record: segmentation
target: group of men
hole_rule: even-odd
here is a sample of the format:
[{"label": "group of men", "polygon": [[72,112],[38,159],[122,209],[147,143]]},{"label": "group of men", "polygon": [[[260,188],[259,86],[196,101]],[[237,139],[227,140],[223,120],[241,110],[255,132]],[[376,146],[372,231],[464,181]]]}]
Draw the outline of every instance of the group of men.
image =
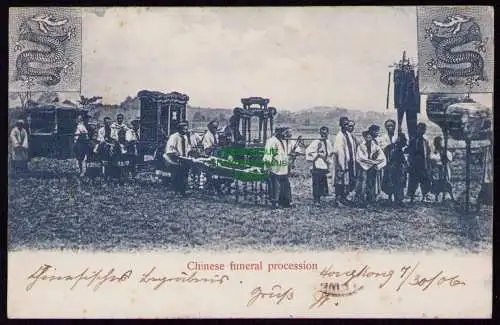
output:
[{"label": "group of men", "polygon": [[[311,163],[312,189],[314,204],[320,204],[321,197],[329,195],[328,176],[333,174],[336,206],[356,205],[365,206],[376,201],[380,193],[384,192],[392,202],[400,205],[403,201],[405,187],[407,196],[413,203],[416,191],[420,187],[423,200],[427,199],[429,192],[435,193],[437,201],[439,194],[443,193],[443,200],[447,192],[453,198],[450,182],[450,172],[448,163],[452,158],[451,152],[444,150],[441,137],[435,137],[432,149],[425,136],[426,126],[423,122],[416,126],[416,136],[408,141],[405,134],[401,132],[396,134],[396,122],[390,119],[385,122],[385,133],[380,136],[380,126],[372,125],[362,133],[363,140],[358,140],[353,134],[355,122],[343,116],[339,121],[340,131],[336,134],[333,143],[329,140],[329,128],[324,126],[319,129],[319,138],[308,145],[305,150],[306,160]],[[270,194],[273,207],[291,207],[291,189],[289,179],[289,170],[286,166],[291,153],[288,139],[292,138],[290,127],[277,127],[274,136],[267,140],[264,159],[269,167],[270,175]]]},{"label": "group of men", "polygon": [[[138,142],[140,135],[140,124],[138,119],[131,121],[130,127],[125,124],[123,114],[118,114],[114,123],[110,117],[104,117],[104,125],[97,131],[96,145],[89,145],[88,150],[92,150],[102,165],[102,172],[104,176],[109,176],[108,168],[111,166],[122,166],[124,162],[128,162],[128,165],[133,178],[137,173],[136,169],[139,158],[141,154]],[[75,133],[75,138],[78,134],[78,127]]]},{"label": "group of men", "polygon": [[[131,128],[125,124],[123,114],[117,114],[116,122],[112,122],[110,117],[104,118],[104,126],[98,129],[96,142],[95,146],[92,137],[82,116],[77,117],[74,135],[74,149],[81,177],[86,173],[86,163],[91,155],[97,155],[97,159],[102,163],[102,171],[104,176],[108,175],[107,169],[111,163],[122,161],[125,157],[130,163],[131,171],[134,177],[136,174],[136,165],[139,154],[138,150],[139,128],[139,120],[131,121]],[[26,129],[24,120],[17,120],[15,126],[10,132],[11,156],[11,160],[13,176],[18,175],[28,170],[29,152],[29,137]]]},{"label": "group of men", "polygon": [[[322,197],[329,195],[328,177],[333,177],[335,197],[334,205],[341,206],[354,204],[365,205],[376,201],[382,191],[386,193],[391,201],[402,204],[405,192],[412,202],[419,186],[424,200],[431,191],[437,196],[441,193],[449,193],[453,199],[449,182],[450,170],[444,167],[452,158],[451,152],[444,150],[441,137],[434,138],[432,149],[425,136],[426,126],[423,122],[417,125],[416,136],[408,142],[404,133],[396,133],[396,122],[390,118],[384,123],[386,133],[379,135],[380,126],[372,125],[362,133],[363,140],[358,140],[353,134],[355,122],[346,117],[341,117],[339,121],[340,130],[335,136],[333,143],[329,138],[329,128],[324,126],[319,129],[319,139],[312,141],[305,149],[306,160],[311,163],[312,191],[315,204],[320,204]],[[108,166],[124,160],[128,160],[132,176],[136,176],[136,166],[141,156],[139,144],[140,130],[139,120],[132,121],[130,127],[125,124],[123,114],[118,114],[114,123],[108,116],[104,120],[104,126],[97,131],[97,143],[93,146],[82,118],[78,118],[75,133],[75,150],[81,174],[85,169],[83,163],[93,151],[102,165],[102,172],[106,176]],[[177,126],[177,131],[168,137],[162,159],[169,169],[175,190],[182,195],[186,195],[188,174],[192,166],[184,158],[200,155],[217,156],[225,152],[220,150],[221,146],[238,145],[238,130],[230,123],[223,132],[219,132],[219,123],[215,120],[208,123],[206,132],[202,136],[189,130],[188,121],[181,121]],[[291,128],[284,126],[277,126],[274,135],[266,140],[262,165],[268,171],[269,196],[273,207],[292,207],[291,187],[289,179],[291,163],[296,156],[305,146],[301,140],[291,141]],[[27,168],[27,159],[28,138],[23,121],[19,120],[11,132],[12,156],[15,171]],[[208,179],[202,172],[198,171],[198,175]]]},{"label": "group of men", "polygon": [[[319,205],[322,197],[329,195],[328,177],[333,173],[336,206],[356,205],[365,206],[376,201],[382,191],[396,204],[402,204],[405,194],[413,202],[416,191],[420,186],[423,201],[431,191],[436,194],[447,192],[452,196],[449,180],[449,165],[445,171],[444,166],[452,159],[450,151],[444,152],[441,136],[435,138],[432,148],[425,136],[426,126],[423,122],[417,125],[416,136],[408,141],[405,134],[401,132],[396,134],[396,122],[391,119],[384,122],[385,133],[381,135],[379,126],[372,125],[362,133],[363,140],[357,139],[353,133],[356,122],[342,116],[339,121],[340,130],[336,135],[333,142],[329,140],[329,128],[324,126],[319,129],[319,139],[312,141],[305,149],[306,160],[311,163],[312,187],[314,202]],[[178,124],[178,130],[168,138],[163,157],[170,169],[175,190],[185,196],[190,165],[183,158],[200,154],[217,157],[221,145],[235,145],[233,131],[229,125],[222,133],[218,131],[218,121],[211,121],[207,126],[207,130],[201,138],[188,130],[189,122],[183,121]],[[269,197],[274,208],[292,206],[291,186],[289,179],[291,161],[304,146],[302,141],[292,140],[291,128],[284,126],[277,126],[274,135],[266,140],[263,159],[263,165],[269,174]]]},{"label": "group of men", "polygon": [[205,180],[210,181],[202,171],[197,170],[193,170],[193,166],[187,161],[182,159],[188,157],[196,157],[200,155],[209,156],[214,156],[218,155],[220,147],[231,142],[230,134],[226,132],[221,134],[219,131],[219,123],[215,120],[211,120],[207,125],[207,129],[202,136],[197,133],[190,130],[188,121],[182,121],[177,124],[177,131],[168,137],[163,156],[165,164],[161,164],[168,169],[172,176],[172,183],[175,191],[184,196],[189,195],[186,193],[189,170],[193,171],[199,178],[200,181]]}]

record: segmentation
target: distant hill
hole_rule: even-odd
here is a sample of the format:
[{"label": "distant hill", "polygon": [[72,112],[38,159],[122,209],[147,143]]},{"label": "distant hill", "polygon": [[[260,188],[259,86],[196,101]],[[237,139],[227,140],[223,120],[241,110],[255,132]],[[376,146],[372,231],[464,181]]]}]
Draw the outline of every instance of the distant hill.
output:
[{"label": "distant hill", "polygon": [[[320,126],[325,125],[329,127],[331,133],[337,132],[339,127],[338,125],[340,117],[345,116],[356,122],[356,134],[366,129],[372,124],[376,124],[382,127],[384,122],[389,118],[396,119],[396,110],[389,110],[382,112],[353,110],[344,107],[315,106],[292,112],[284,108],[278,108],[278,112],[275,118],[275,124],[287,124],[300,133],[304,132],[308,133],[316,131]],[[113,118],[119,113],[123,114],[126,121],[130,121],[140,116],[140,102],[138,98],[129,96],[124,101],[117,105],[103,104],[99,103],[89,107],[89,112],[92,117],[97,120],[101,120],[107,116]],[[196,107],[188,105],[187,112],[187,118],[191,123],[191,127],[196,130],[204,130],[208,122],[212,120],[218,120],[221,126],[226,126],[229,118],[232,114],[233,108],[220,108]],[[45,93],[40,96],[36,102],[40,104],[44,104],[60,101],[56,93]],[[429,127],[429,133],[435,134],[440,132],[439,128],[435,125],[427,120],[426,121]],[[22,111],[18,108],[11,110],[9,115],[14,118]],[[66,100],[59,104],[75,107],[79,104]],[[422,120],[421,115],[418,120]]]}]

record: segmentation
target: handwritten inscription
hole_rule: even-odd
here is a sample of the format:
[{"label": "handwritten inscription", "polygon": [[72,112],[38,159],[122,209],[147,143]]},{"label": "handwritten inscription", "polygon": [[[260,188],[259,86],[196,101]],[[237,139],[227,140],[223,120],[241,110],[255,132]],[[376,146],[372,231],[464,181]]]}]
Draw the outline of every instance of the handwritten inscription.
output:
[{"label": "handwritten inscription", "polygon": [[358,278],[379,279],[383,281],[379,286],[379,288],[383,288],[392,278],[394,274],[394,270],[382,271],[384,272],[376,271],[371,271],[369,266],[365,265],[364,267],[359,270],[355,269],[340,272],[333,270],[333,265],[326,268],[321,271],[320,275],[325,278],[331,278],[348,277],[344,284],[348,285],[351,281]]},{"label": "handwritten inscription", "polygon": [[278,306],[282,301],[287,300],[292,300],[294,297],[294,293],[293,288],[289,288],[285,290],[281,285],[277,284],[272,287],[270,291],[266,292],[263,291],[262,287],[258,287],[254,288],[251,292],[251,297],[247,304],[247,308],[248,307],[254,304],[257,300],[261,300],[265,299],[274,301]]},{"label": "handwritten inscription", "polygon": [[226,275],[219,275],[217,274],[210,278],[204,277],[198,277],[198,272],[190,272],[192,273],[181,272],[181,275],[176,277],[162,276],[154,276],[153,273],[156,269],[154,266],[149,272],[143,274],[139,282],[140,283],[153,283],[153,289],[157,290],[166,283],[169,282],[195,283],[203,283],[222,284],[230,278]]},{"label": "handwritten inscription", "polygon": [[88,268],[86,268],[80,273],[73,275],[63,275],[54,273],[57,269],[50,265],[44,264],[36,271],[28,276],[29,283],[26,287],[26,291],[30,291],[38,281],[44,281],[50,282],[57,281],[67,281],[72,283],[71,290],[75,289],[80,282],[87,282],[87,287],[91,287],[94,283],[93,291],[97,291],[106,282],[113,283],[121,283],[129,279],[132,274],[132,270],[128,270],[122,273],[116,273],[114,268],[108,270],[107,272],[102,269],[92,271]]},{"label": "handwritten inscription", "polygon": [[[39,282],[68,282],[72,284],[69,290],[73,290],[81,283],[86,283],[87,288],[93,286],[93,291],[99,290],[104,283],[122,283],[130,279],[132,275],[132,269],[121,273],[112,268],[106,271],[104,269],[92,270],[87,267],[82,271],[75,274],[60,274],[56,273],[56,268],[48,264],[44,264],[27,277],[28,283],[25,289],[29,292]],[[153,274],[157,267],[153,267],[150,271],[143,274],[139,279],[139,283],[149,284],[153,284],[153,289],[157,290],[166,283],[170,282],[193,283],[202,283],[221,284],[230,279],[227,275],[220,275],[216,274],[211,277],[205,277],[199,276],[197,271],[188,273],[182,271],[179,276],[158,276]]]},{"label": "handwritten inscription", "polygon": [[379,289],[383,288],[392,282],[396,282],[396,291],[400,291],[404,285],[418,287],[425,291],[433,286],[440,287],[447,285],[450,287],[463,286],[467,284],[457,275],[449,276],[442,270],[436,272],[429,275],[427,274],[424,275],[417,272],[420,263],[416,263],[414,266],[406,265],[397,270],[389,269],[384,271],[376,270],[372,270],[369,265],[365,265],[359,269],[354,269],[343,271],[334,270],[333,266],[326,267],[320,272],[320,276],[325,279],[335,278],[345,278],[344,282],[340,281],[341,284],[349,285],[354,280],[358,281],[367,279],[374,280],[379,280]]},{"label": "handwritten inscription", "polygon": [[[322,280],[319,287],[314,288],[312,303],[309,305],[309,309],[323,307],[328,301],[338,307],[340,300],[356,294],[367,287],[367,281],[375,281],[379,289],[386,288],[400,292],[404,287],[413,288],[425,292],[431,288],[455,288],[467,285],[457,274],[449,275],[443,270],[432,272],[423,272],[418,262],[414,265],[404,265],[398,269],[377,270],[368,265],[346,270],[337,270],[331,265],[323,269],[320,273]],[[65,273],[61,272],[51,265],[43,264],[35,271],[27,276],[27,284],[25,290],[29,291],[41,282],[50,283],[60,282],[67,283],[70,290],[74,290],[79,285],[91,288],[94,292],[99,290],[105,283],[114,284],[120,284],[130,280],[133,274],[137,274],[134,282],[156,290],[171,283],[188,284],[196,284],[221,285],[230,280],[229,275],[220,273],[205,275],[200,273],[199,269],[207,268],[213,271],[221,271],[225,269],[224,264],[211,264],[191,262],[186,265],[188,270],[176,275],[170,275],[160,274],[155,266],[143,273],[136,273],[130,269],[121,270],[98,268],[92,269],[88,267],[78,272]],[[297,293],[294,288],[276,284],[271,287],[258,286],[251,290],[249,299],[245,305],[249,307],[260,302],[269,304],[278,305],[293,300]],[[234,267],[230,267],[228,271],[232,271]],[[261,268],[262,264],[256,264]]]},{"label": "handwritten inscription", "polygon": [[[319,308],[332,298],[335,298],[351,296],[355,294],[364,288],[363,286],[359,286],[359,288],[356,284],[352,284],[333,282],[324,282],[320,284],[320,289],[315,292],[314,297],[314,301],[309,307],[309,309],[315,308]],[[335,302],[335,307],[340,303]]]}]

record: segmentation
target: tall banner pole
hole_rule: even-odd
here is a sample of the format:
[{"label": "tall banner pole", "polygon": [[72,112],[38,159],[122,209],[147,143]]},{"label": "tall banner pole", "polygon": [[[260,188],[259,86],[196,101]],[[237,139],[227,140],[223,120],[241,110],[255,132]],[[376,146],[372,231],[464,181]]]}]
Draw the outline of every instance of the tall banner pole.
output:
[{"label": "tall banner pole", "polygon": [[386,101],[386,109],[390,108],[389,107],[390,88],[391,80],[391,71],[389,71],[388,78],[387,92]]}]

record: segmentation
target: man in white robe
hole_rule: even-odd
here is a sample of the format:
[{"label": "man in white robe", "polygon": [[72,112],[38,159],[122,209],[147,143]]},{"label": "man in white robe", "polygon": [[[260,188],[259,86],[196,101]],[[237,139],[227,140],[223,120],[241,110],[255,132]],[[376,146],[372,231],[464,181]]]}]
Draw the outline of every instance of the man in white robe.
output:
[{"label": "man in white robe", "polygon": [[165,151],[163,156],[168,167],[172,172],[172,181],[174,190],[182,196],[186,196],[186,191],[189,172],[189,167],[178,157],[188,157],[192,149],[187,136],[188,130],[188,121],[181,121],[177,127],[177,132],[170,135],[166,144]]},{"label": "man in white robe", "polygon": [[339,119],[339,124],[341,129],[337,134],[334,141],[333,148],[335,156],[335,201],[336,205],[342,205],[347,204],[347,195],[354,190],[356,182],[356,164],[355,160],[356,150],[356,141],[353,136],[348,130],[349,124],[349,120],[346,116]]},{"label": "man in white robe", "polygon": [[205,154],[211,156],[215,150],[219,145],[219,136],[217,132],[217,131],[219,127],[219,123],[215,120],[211,120],[207,125],[208,130],[205,132],[202,138],[202,143]]},{"label": "man in white robe", "polygon": [[271,203],[273,208],[281,207],[286,208],[291,207],[291,198],[292,200],[291,188],[289,180],[288,157],[289,159],[289,148],[284,140],[289,139],[291,135],[290,129],[287,127],[277,127],[275,130],[275,135],[267,139],[265,145],[265,150],[263,160],[265,168],[269,171],[269,191]]},{"label": "man in white robe", "polygon": [[387,162],[384,152],[373,139],[370,131],[363,132],[364,142],[359,145],[356,154],[356,160],[360,168],[358,183],[358,191],[357,189],[358,201],[362,205],[376,201],[378,184],[379,180],[376,173],[386,166]]},{"label": "man in white robe", "polygon": [[312,177],[313,197],[315,204],[319,204],[321,196],[325,196],[329,195],[327,176],[330,172],[331,167],[333,164],[333,160],[334,154],[333,145],[329,139],[328,140],[329,131],[328,127],[322,126],[319,131],[320,135],[320,139],[314,140],[306,149],[305,156],[306,154],[306,160],[312,163],[311,170]]},{"label": "man in white robe", "polygon": [[24,126],[24,120],[17,120],[15,127],[11,131],[10,135],[11,149],[11,159],[14,175],[17,176],[21,172],[27,171],[28,167],[28,135],[26,130]]}]

